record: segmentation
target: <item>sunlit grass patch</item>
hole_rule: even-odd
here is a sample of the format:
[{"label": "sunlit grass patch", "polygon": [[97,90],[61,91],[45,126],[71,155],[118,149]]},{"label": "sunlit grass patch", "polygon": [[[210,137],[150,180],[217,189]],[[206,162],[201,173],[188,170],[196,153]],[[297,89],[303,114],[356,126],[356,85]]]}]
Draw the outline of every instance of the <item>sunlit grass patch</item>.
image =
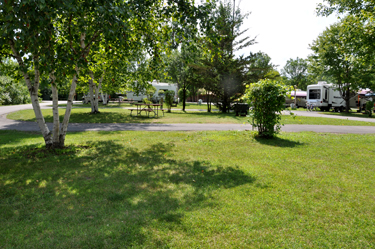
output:
[{"label": "sunlit grass patch", "polygon": [[[297,133],[283,133],[275,139],[260,139],[245,131],[203,132],[94,132],[68,133],[66,150],[48,153],[43,150],[43,140],[39,134],[0,130],[0,244],[6,248],[23,246],[64,248],[89,247],[157,248],[164,247],[182,248],[201,247],[207,248],[290,247],[320,247],[369,248],[374,244],[375,212],[375,194],[373,190],[375,179],[373,159],[375,135]],[[32,155],[31,159],[21,155]]]},{"label": "sunlit grass patch", "polygon": [[[235,113],[224,113],[214,112],[210,113],[197,111],[174,111],[164,114],[159,110],[159,117],[153,118],[150,113],[151,118],[145,115],[136,116],[134,110],[132,117],[129,110],[120,108],[107,108],[101,108],[99,114],[90,114],[90,109],[86,108],[79,108],[73,109],[70,119],[70,123],[197,123],[208,124],[212,123],[239,124],[248,123],[249,117],[235,116]],[[324,125],[337,125],[360,126],[375,126],[375,123],[369,122],[345,120],[328,118],[310,117],[283,115],[281,122],[283,124],[301,124]],[[25,121],[35,121],[35,113],[31,110],[23,110],[14,113],[8,114],[7,118]],[[53,122],[52,109],[44,109],[42,112],[45,118],[46,122]],[[64,110],[59,110],[60,120],[63,120],[64,114]]]}]

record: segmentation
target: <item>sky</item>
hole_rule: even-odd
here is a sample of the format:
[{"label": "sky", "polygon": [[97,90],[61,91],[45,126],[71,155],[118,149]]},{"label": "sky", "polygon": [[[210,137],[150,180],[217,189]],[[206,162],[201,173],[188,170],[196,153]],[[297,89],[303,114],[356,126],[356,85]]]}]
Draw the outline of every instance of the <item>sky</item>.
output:
[{"label": "sky", "polygon": [[256,37],[256,44],[236,53],[247,55],[250,51],[255,52],[262,51],[269,55],[273,64],[278,65],[277,69],[280,71],[285,65],[288,59],[296,59],[297,57],[305,59],[311,52],[309,45],[328,27],[332,24],[338,21],[337,16],[334,14],[328,17],[317,16],[315,11],[318,3],[322,2],[322,0],[236,0],[236,6],[240,7],[242,13],[251,12],[249,16],[244,22],[242,29],[249,29],[246,34],[252,38]]}]

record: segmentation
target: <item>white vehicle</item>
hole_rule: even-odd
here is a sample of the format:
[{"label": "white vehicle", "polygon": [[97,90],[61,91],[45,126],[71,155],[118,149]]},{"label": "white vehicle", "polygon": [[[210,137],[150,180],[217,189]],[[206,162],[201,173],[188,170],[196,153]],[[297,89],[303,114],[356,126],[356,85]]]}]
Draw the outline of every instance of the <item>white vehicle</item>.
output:
[{"label": "white vehicle", "polygon": [[[311,85],[307,86],[307,93],[306,106],[313,106],[318,108],[322,111],[328,111],[332,108],[335,112],[340,112],[344,111],[346,104],[345,100],[342,97],[340,93],[333,84],[328,84],[324,81],[320,81],[315,85]],[[357,102],[358,94],[357,94],[349,100],[350,107],[357,107]]]},{"label": "white vehicle", "polygon": [[[171,90],[175,92],[174,101],[174,103],[178,103],[178,89],[177,84],[169,83],[162,83],[155,80],[150,84],[156,88],[156,91],[152,97],[152,100],[156,102],[159,101],[159,93],[158,95],[159,90],[163,90],[166,91]],[[139,95],[137,95],[133,92],[131,91],[127,91],[127,100],[139,101],[139,102],[143,101],[144,98],[147,98],[147,95],[143,93],[139,93]]]}]

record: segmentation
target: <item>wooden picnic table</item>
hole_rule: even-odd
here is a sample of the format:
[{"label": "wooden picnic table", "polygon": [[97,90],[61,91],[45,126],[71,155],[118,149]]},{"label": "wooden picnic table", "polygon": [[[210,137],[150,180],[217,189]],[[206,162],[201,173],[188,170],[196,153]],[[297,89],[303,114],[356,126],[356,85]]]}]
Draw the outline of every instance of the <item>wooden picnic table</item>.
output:
[{"label": "wooden picnic table", "polygon": [[131,111],[131,115],[133,110],[136,111],[138,117],[139,116],[140,116],[143,110],[146,114],[147,112],[147,116],[150,117],[150,113],[153,113],[154,115],[154,117],[159,117],[158,114],[159,110],[159,106],[161,106],[161,104],[151,104],[137,103],[134,105],[138,108],[136,109],[128,109]]}]

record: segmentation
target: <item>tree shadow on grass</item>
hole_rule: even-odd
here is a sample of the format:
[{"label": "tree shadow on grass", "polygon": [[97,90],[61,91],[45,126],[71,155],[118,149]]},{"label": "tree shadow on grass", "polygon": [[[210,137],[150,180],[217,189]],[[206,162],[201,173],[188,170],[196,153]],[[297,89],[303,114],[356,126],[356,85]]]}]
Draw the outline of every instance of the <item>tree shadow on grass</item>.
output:
[{"label": "tree shadow on grass", "polygon": [[[213,191],[222,188],[232,188],[240,185],[253,183],[255,179],[237,168],[226,165],[215,166],[206,161],[187,161],[174,157],[174,143],[156,143],[140,149],[110,141],[93,142],[86,143],[84,147],[72,147],[68,153],[60,153],[44,154],[33,151],[33,145],[24,146],[14,154],[10,153],[12,149],[1,154],[0,170],[0,207],[1,217],[0,240],[7,246],[17,246],[24,244],[47,247],[57,245],[61,247],[135,247],[139,246],[148,247],[152,245],[158,247],[168,246],[167,242],[153,234],[175,232],[184,234],[187,228],[181,223],[185,213],[207,207],[221,205],[210,198]],[[22,160],[20,155],[27,155]]]},{"label": "tree shadow on grass", "polygon": [[254,139],[260,143],[264,145],[266,145],[278,147],[284,147],[293,148],[298,146],[302,146],[306,143],[293,141],[290,140],[278,137],[277,136],[272,138],[264,138],[257,136],[255,136]]}]

